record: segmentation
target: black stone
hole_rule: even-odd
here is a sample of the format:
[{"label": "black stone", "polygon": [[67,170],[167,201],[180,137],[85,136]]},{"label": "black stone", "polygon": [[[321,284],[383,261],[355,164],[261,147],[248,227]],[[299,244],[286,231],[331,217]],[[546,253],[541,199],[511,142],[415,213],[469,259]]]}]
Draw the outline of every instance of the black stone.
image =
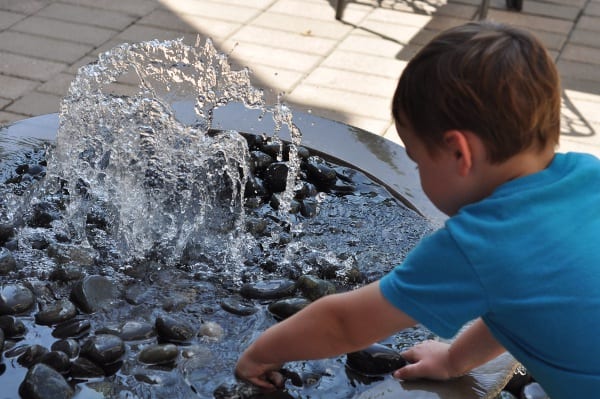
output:
[{"label": "black stone", "polygon": [[19,388],[19,393],[23,399],[58,399],[56,398],[67,399],[73,397],[74,391],[61,374],[47,365],[40,363],[32,367],[27,373],[24,380]]},{"label": "black stone", "polygon": [[13,316],[8,315],[0,316],[0,329],[2,329],[6,337],[11,338],[20,338],[24,336],[27,330],[25,324],[20,320]]},{"label": "black stone", "polygon": [[40,202],[32,205],[32,213],[31,217],[28,222],[28,225],[32,227],[38,227],[47,228],[51,227],[52,221],[60,219],[60,213],[55,205],[49,202]]},{"label": "black stone", "polygon": [[97,364],[102,366],[117,362],[122,357],[125,352],[125,347],[122,339],[117,336],[108,334],[99,334],[89,338],[82,344],[80,352],[81,355],[91,360]]},{"label": "black stone", "polygon": [[89,332],[91,325],[89,319],[82,319],[78,318],[76,319],[72,319],[56,325],[52,333],[52,336],[63,339],[71,337],[79,338],[83,336]]},{"label": "black stone", "polygon": [[253,314],[257,312],[257,308],[251,305],[238,300],[234,298],[226,298],[221,301],[221,307],[228,312],[234,314],[241,316],[248,316]]},{"label": "black stone", "polygon": [[92,313],[109,305],[119,297],[119,290],[108,278],[98,275],[91,275],[85,277],[74,286],[71,294],[71,298],[85,313]]},{"label": "black stone", "polygon": [[13,256],[11,251],[5,248],[0,248],[0,275],[5,276],[11,272],[16,270],[16,262]]},{"label": "black stone", "polygon": [[251,166],[254,171],[261,171],[267,168],[274,161],[273,157],[266,153],[261,151],[250,151],[251,161]]},{"label": "black stone", "polygon": [[44,355],[48,353],[48,349],[38,344],[34,344],[27,347],[23,353],[17,358],[17,362],[24,367],[28,368],[35,364],[39,363]]},{"label": "black stone", "polygon": [[318,206],[317,202],[313,199],[310,199],[306,198],[300,202],[300,214],[305,217],[310,218],[314,217],[317,215],[318,211]]},{"label": "black stone", "polygon": [[0,224],[0,245],[3,245],[14,237],[15,233],[15,228],[11,224],[1,223]]},{"label": "black stone", "polygon": [[268,311],[278,320],[282,320],[287,318],[291,316],[310,304],[311,302],[304,298],[287,298],[289,299],[284,299],[271,303],[268,307]]},{"label": "black stone", "polygon": [[273,192],[281,192],[285,190],[287,184],[288,168],[287,164],[283,162],[275,162],[268,166],[264,173],[264,182],[266,187]]},{"label": "black stone", "polygon": [[79,355],[80,347],[79,343],[75,339],[71,338],[67,338],[65,339],[61,339],[54,342],[51,346],[51,351],[59,351],[65,353],[70,359],[74,359]]},{"label": "black stone", "polygon": [[105,373],[103,369],[99,366],[90,360],[84,357],[79,357],[72,361],[70,369],[70,376],[75,379],[88,379],[93,378],[104,377]]},{"label": "black stone", "polygon": [[122,340],[127,341],[131,341],[144,340],[152,337],[156,335],[153,325],[147,322],[141,321],[127,321],[122,327],[119,335]]},{"label": "black stone", "polygon": [[334,284],[326,280],[324,280],[308,275],[302,275],[297,281],[297,286],[304,296],[312,301],[313,301],[321,297],[335,293],[336,291]]},{"label": "black stone", "polygon": [[70,360],[68,355],[61,351],[50,351],[41,357],[40,362],[47,365],[51,367],[62,374],[66,374],[70,369]]},{"label": "black stone", "polygon": [[31,308],[35,302],[34,294],[27,288],[19,284],[10,284],[0,288],[0,315],[9,315],[21,313]]},{"label": "black stone", "polygon": [[390,373],[406,365],[406,360],[396,351],[386,346],[379,344],[375,344],[363,350],[347,354],[347,360],[346,365],[351,369],[365,375],[377,375]]},{"label": "black stone", "polygon": [[172,344],[155,344],[145,348],[139,353],[138,358],[139,361],[146,364],[168,364],[174,362],[179,355],[179,351],[176,345]]},{"label": "black stone", "polygon": [[311,156],[306,163],[306,169],[309,181],[313,182],[316,186],[322,189],[325,188],[329,188],[334,185],[337,179],[337,175],[336,171],[332,167],[328,166],[326,162],[321,158],[317,156]]},{"label": "black stone", "polygon": [[35,314],[35,320],[37,324],[46,325],[52,325],[64,322],[71,319],[76,316],[77,310],[74,304],[70,301],[65,299],[50,304],[45,306],[44,309]]},{"label": "black stone", "polygon": [[274,280],[264,281],[253,283],[248,283],[241,286],[240,293],[243,297],[250,299],[278,299],[291,296],[296,292],[296,284],[293,280],[277,279]]},{"label": "black stone", "polygon": [[181,343],[189,342],[196,334],[196,330],[188,323],[168,316],[159,316],[156,320],[155,324],[158,335],[164,340],[168,342]]}]

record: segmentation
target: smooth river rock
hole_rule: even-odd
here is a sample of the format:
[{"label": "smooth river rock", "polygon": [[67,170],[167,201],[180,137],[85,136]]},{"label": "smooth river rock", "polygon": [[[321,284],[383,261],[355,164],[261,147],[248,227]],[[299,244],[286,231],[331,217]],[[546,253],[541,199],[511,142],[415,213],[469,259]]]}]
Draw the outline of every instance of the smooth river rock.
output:
[{"label": "smooth river rock", "polygon": [[74,393],[73,389],[61,374],[47,365],[42,363],[38,363],[29,369],[19,389],[19,393],[23,399],[68,399],[73,397]]},{"label": "smooth river rock", "polygon": [[108,306],[119,297],[119,291],[115,284],[106,277],[97,275],[91,275],[85,277],[75,285],[71,293],[71,298],[85,313],[92,313],[103,308],[103,307]]},{"label": "smooth river rock", "polygon": [[35,297],[32,291],[20,284],[11,284],[3,286],[0,290],[0,315],[10,315],[22,313],[31,308],[35,302]]},{"label": "smooth river rock", "polygon": [[347,354],[347,366],[355,371],[365,375],[377,375],[390,373],[406,365],[406,360],[401,356],[399,352],[381,344],[374,344],[363,350]]}]

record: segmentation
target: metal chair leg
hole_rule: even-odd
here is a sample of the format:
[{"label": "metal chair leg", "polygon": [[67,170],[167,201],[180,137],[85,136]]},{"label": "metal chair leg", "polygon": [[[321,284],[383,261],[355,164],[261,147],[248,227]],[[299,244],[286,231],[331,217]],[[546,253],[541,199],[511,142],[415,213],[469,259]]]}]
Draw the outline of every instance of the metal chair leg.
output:
[{"label": "metal chair leg", "polygon": [[345,0],[337,0],[336,10],[335,19],[340,20],[342,19],[344,7],[345,5]]},{"label": "metal chair leg", "polygon": [[479,12],[479,20],[483,20],[486,19],[488,11],[489,5],[489,0],[482,0],[482,2],[478,14]]}]

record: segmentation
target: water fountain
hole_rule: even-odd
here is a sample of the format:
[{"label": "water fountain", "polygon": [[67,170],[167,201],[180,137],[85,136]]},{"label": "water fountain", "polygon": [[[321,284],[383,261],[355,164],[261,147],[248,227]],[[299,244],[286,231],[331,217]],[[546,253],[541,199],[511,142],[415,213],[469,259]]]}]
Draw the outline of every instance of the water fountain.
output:
[{"label": "water fountain", "polygon": [[[1,381],[8,396],[43,397],[48,381],[64,395],[79,398],[115,397],[224,398],[294,397],[361,398],[482,398],[495,396],[512,371],[513,361],[505,356],[450,384],[400,383],[387,376],[366,376],[346,368],[344,357],[291,364],[286,392],[266,396],[235,382],[230,372],[240,351],[264,328],[323,294],[349,289],[377,278],[399,262],[416,241],[443,220],[420,191],[414,170],[399,146],[362,130],[307,114],[294,113],[283,103],[267,106],[260,91],[250,85],[247,70],[232,71],[226,58],[207,41],[202,47],[187,47],[179,41],[124,44],[100,56],[98,62],[82,68],[63,102],[60,115],[47,115],[18,123],[2,131],[2,192],[0,237],[4,247],[0,255],[0,325],[5,333]],[[121,96],[111,92],[111,83],[129,72],[138,75],[141,87],[137,96]],[[432,335],[421,326],[390,337],[386,345],[400,349]],[[62,374],[37,364],[41,360]]]}]

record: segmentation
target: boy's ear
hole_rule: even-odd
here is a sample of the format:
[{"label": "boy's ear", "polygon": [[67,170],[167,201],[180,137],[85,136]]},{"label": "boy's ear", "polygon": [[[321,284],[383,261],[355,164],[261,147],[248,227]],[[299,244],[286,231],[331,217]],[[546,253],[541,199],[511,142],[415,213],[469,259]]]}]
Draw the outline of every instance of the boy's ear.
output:
[{"label": "boy's ear", "polygon": [[469,137],[465,132],[457,130],[449,130],[444,133],[444,141],[448,150],[456,162],[457,170],[460,176],[464,177],[468,175],[472,168],[473,164],[473,149],[470,142]]}]

